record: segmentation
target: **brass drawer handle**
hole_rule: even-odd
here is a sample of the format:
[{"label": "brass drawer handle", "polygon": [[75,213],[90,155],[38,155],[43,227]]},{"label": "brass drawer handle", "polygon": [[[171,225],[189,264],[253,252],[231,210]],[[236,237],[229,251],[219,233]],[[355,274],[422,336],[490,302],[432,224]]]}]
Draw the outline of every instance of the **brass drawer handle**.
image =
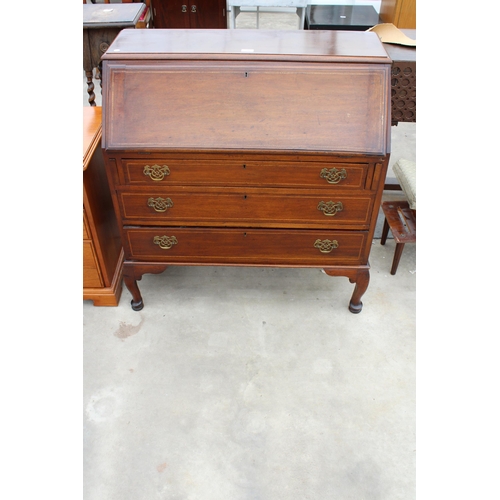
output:
[{"label": "brass drawer handle", "polygon": [[336,167],[329,170],[327,168],[323,168],[320,173],[320,177],[326,179],[328,183],[333,184],[337,184],[342,180],[347,178],[347,171],[343,168],[339,171]]},{"label": "brass drawer handle", "polygon": [[317,208],[318,210],[323,212],[324,215],[329,216],[334,216],[339,212],[343,210],[343,204],[340,202],[335,202],[331,201],[327,202],[322,201],[318,204]]},{"label": "brass drawer handle", "polygon": [[168,166],[166,165],[161,166],[157,165],[150,166],[146,165],[143,171],[144,175],[148,176],[154,181],[161,181],[166,176],[170,175],[170,171]]},{"label": "brass drawer handle", "polygon": [[154,244],[155,244],[159,245],[161,249],[167,250],[172,248],[173,246],[174,245],[178,243],[178,241],[175,236],[173,236],[169,237],[164,235],[165,236],[155,236],[153,240]]},{"label": "brass drawer handle", "polygon": [[319,249],[321,253],[329,253],[334,249],[338,248],[338,242],[335,240],[331,240],[327,239],[323,240],[317,239],[314,244],[314,247]]},{"label": "brass drawer handle", "polygon": [[169,198],[162,198],[160,197],[156,198],[150,197],[147,202],[148,207],[152,207],[156,212],[166,212],[168,209],[173,207],[173,203],[171,199]]}]

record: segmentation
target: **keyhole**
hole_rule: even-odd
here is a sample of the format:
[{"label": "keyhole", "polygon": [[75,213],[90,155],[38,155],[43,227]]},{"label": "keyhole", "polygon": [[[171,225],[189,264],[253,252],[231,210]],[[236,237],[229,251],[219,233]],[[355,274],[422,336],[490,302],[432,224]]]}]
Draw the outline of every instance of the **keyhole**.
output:
[{"label": "keyhole", "polygon": [[248,72],[245,72],[244,75],[246,79],[248,76]]}]

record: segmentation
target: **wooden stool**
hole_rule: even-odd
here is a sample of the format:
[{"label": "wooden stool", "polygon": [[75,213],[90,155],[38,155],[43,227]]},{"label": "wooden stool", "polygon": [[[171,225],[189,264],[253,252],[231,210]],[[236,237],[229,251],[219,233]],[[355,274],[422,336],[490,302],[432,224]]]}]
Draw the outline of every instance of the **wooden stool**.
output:
[{"label": "wooden stool", "polygon": [[395,275],[405,243],[416,243],[416,163],[405,159],[400,159],[393,167],[394,173],[408,201],[402,201],[386,202],[382,203],[382,207],[385,217],[381,240],[381,244],[384,245],[390,228],[396,243],[396,248],[390,275]]}]

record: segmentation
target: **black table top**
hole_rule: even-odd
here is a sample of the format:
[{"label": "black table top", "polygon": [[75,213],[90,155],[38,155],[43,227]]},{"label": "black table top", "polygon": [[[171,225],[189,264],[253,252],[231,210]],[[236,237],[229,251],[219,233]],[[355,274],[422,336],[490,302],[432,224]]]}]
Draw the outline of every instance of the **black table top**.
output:
[{"label": "black table top", "polygon": [[370,5],[308,5],[306,11],[306,25],[308,29],[318,29],[359,30],[359,31],[368,29],[380,23],[380,18],[374,7]]}]

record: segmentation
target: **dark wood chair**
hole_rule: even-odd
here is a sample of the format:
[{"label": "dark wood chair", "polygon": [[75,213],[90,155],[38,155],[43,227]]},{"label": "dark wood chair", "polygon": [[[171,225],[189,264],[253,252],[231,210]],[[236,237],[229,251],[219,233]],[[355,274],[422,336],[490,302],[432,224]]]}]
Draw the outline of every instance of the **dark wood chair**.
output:
[{"label": "dark wood chair", "polygon": [[[94,70],[96,79],[101,80],[102,88],[101,69],[101,58],[121,30],[127,28],[142,29],[152,27],[152,15],[151,0],[122,0],[118,2],[110,2],[110,0],[102,0],[98,2],[94,0],[83,0],[83,66],[87,81],[87,89],[89,96],[89,104],[95,107],[94,80]],[[95,16],[96,9],[101,14],[106,14],[106,16]],[[140,3],[135,6],[122,4]],[[111,4],[108,9],[107,4]],[[85,5],[88,1],[89,5]]]}]

